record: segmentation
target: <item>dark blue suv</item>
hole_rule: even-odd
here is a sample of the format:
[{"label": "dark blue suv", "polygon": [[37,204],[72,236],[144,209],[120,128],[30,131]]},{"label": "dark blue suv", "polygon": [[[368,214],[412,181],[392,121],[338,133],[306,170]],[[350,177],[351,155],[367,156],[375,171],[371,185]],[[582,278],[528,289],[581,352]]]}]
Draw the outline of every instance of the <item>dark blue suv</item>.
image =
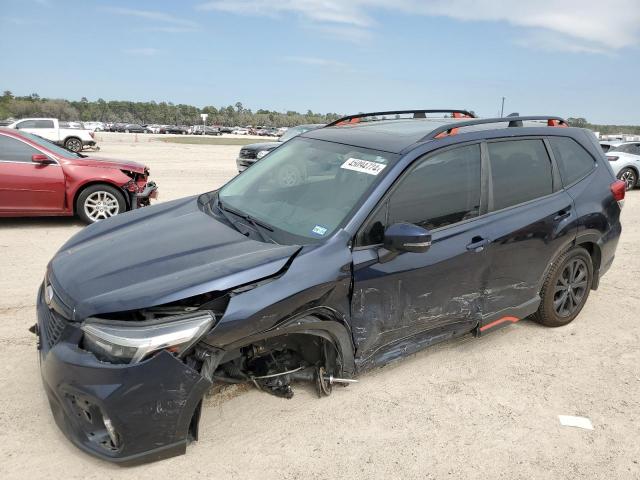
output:
[{"label": "dark blue suv", "polygon": [[478,119],[464,110],[417,110],[353,115],[288,141],[219,190],[138,210],[89,226],[69,240],[51,261],[38,297],[38,332],[43,381],[57,424],[77,446],[101,458],[124,463],[145,462],[183,453],[189,440],[196,438],[203,395],[214,384],[249,383],[266,392],[290,398],[292,381],[313,381],[320,396],[330,394],[334,383],[349,383],[357,374],[440,341],[468,334],[478,336],[528,317],[552,328],[573,321],[612,263],[621,230],[619,218],[626,185],[616,179],[591,131],[570,127],[558,117],[518,117]]}]

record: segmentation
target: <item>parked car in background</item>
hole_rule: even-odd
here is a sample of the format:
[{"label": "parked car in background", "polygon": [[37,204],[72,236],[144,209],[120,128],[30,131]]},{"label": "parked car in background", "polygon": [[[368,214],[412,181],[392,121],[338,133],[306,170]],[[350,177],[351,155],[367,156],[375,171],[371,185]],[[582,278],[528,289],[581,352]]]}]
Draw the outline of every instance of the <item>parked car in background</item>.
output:
[{"label": "parked car in background", "polygon": [[602,149],[603,153],[607,153],[610,149],[624,142],[620,141],[600,141],[599,143]]},{"label": "parked car in background", "polygon": [[231,133],[238,135],[248,135],[249,133],[249,129],[241,127],[237,127],[233,129]]},{"label": "parked car in background", "polygon": [[139,124],[127,124],[122,127],[121,131],[125,133],[151,133],[151,131],[145,127]]},{"label": "parked car in background", "polygon": [[189,129],[185,126],[169,125],[162,128],[161,127],[160,133],[173,134],[180,134],[185,135],[187,134]]},{"label": "parked car in background", "polygon": [[86,223],[91,223],[149,204],[150,199],[157,197],[157,188],[154,182],[148,180],[149,172],[147,167],[135,162],[93,158],[64,149],[38,136],[26,132],[0,127],[0,217],[33,216],[77,216]]},{"label": "parked car in background", "polygon": [[232,133],[234,129],[234,127],[224,126],[220,126],[219,129],[221,133]]},{"label": "parked car in background", "polygon": [[197,126],[192,127],[192,132],[190,132],[194,135],[213,135],[217,136],[222,134],[221,133],[219,129],[215,127],[199,125],[195,125]]},{"label": "parked car in background", "polygon": [[606,154],[607,159],[618,179],[624,180],[627,190],[631,190],[637,186],[640,178],[640,142],[623,142],[611,147]]},{"label": "parked car in background", "polygon": [[105,130],[108,131],[113,132],[117,132],[121,131],[121,128],[127,124],[116,122],[112,123],[107,124]]},{"label": "parked car in background", "polygon": [[61,122],[54,118],[27,118],[16,121],[7,127],[38,135],[73,152],[80,152],[84,146],[95,146],[94,133],[88,130],[76,128],[65,128],[61,126]]},{"label": "parked car in background", "polygon": [[[330,395],[334,384],[351,382],[357,375],[446,340],[466,336],[481,337],[528,317],[547,327],[561,327],[575,320],[614,260],[621,229],[620,216],[625,184],[616,180],[591,131],[578,128],[555,128],[567,123],[558,117],[473,118],[469,111],[415,111],[419,114],[458,114],[466,117],[352,122],[368,114],[350,116],[292,139],[218,190],[168,202],[99,223],[74,235],[50,261],[36,299],[39,367],[54,418],[65,435],[86,453],[121,464],[153,461],[184,453],[190,439],[196,439],[204,397],[213,384],[244,383],[276,396],[291,398],[293,381],[310,382],[320,397]],[[557,371],[557,363],[538,359],[537,368]],[[570,343],[570,332],[557,332],[554,340]],[[265,421],[258,405],[251,412],[257,424]],[[593,325],[575,326],[589,336]],[[524,336],[539,333],[529,327]]]},{"label": "parked car in background", "polygon": [[144,133],[152,133],[156,134],[159,133],[160,129],[160,125],[152,124],[145,124],[141,126],[147,131]]},{"label": "parked car in background", "polygon": [[85,129],[92,131],[97,132],[105,130],[105,126],[103,122],[83,122],[83,125]]},{"label": "parked car in background", "polygon": [[307,124],[290,128],[279,138],[277,142],[265,142],[246,145],[240,149],[239,156],[236,160],[237,168],[240,173],[246,169],[258,160],[262,158],[281,144],[305,132],[322,127],[325,124]]}]

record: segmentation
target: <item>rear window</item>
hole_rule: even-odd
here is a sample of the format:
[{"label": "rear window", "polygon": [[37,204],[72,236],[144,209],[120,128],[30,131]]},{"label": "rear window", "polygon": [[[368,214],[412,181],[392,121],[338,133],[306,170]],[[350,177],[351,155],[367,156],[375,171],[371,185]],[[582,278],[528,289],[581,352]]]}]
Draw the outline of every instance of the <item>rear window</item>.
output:
[{"label": "rear window", "polygon": [[569,185],[583,178],[595,168],[595,161],[587,151],[573,139],[565,137],[551,137],[548,139],[552,149],[553,153],[559,168],[562,179],[564,185]]},{"label": "rear window", "polygon": [[520,204],[553,193],[553,184],[551,163],[543,141],[537,140],[523,140],[503,141],[488,143],[488,147],[491,169],[491,175],[493,187],[493,203],[490,199],[490,209],[494,211]]},{"label": "rear window", "polygon": [[630,144],[624,144],[613,147],[609,150],[610,153],[613,152],[629,153],[630,154],[640,155],[640,144],[632,143],[628,143]]}]

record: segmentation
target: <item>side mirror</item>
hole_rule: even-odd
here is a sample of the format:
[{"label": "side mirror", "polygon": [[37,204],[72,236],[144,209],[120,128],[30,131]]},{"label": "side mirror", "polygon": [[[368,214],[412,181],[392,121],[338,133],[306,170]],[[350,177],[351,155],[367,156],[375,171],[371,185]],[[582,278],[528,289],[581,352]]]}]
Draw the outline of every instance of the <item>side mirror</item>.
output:
[{"label": "side mirror", "polygon": [[405,223],[397,223],[390,226],[385,230],[383,244],[384,248],[392,252],[406,252],[421,253],[425,252],[430,248],[432,238],[431,234],[428,230],[413,224]]},{"label": "side mirror", "polygon": [[48,156],[43,154],[33,154],[31,160],[35,163],[42,164],[46,164],[50,163],[50,160]]}]

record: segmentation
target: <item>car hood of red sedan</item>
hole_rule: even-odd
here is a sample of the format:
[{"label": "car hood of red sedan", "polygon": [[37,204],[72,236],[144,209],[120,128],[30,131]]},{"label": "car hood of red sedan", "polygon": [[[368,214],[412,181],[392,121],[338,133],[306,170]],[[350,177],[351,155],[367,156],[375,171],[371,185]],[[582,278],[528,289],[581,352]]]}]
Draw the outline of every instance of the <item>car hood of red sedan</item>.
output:
[{"label": "car hood of red sedan", "polygon": [[133,161],[108,159],[93,157],[88,157],[84,158],[72,159],[73,165],[78,165],[102,168],[114,168],[131,171],[142,174],[148,170],[146,166],[142,164]]}]

